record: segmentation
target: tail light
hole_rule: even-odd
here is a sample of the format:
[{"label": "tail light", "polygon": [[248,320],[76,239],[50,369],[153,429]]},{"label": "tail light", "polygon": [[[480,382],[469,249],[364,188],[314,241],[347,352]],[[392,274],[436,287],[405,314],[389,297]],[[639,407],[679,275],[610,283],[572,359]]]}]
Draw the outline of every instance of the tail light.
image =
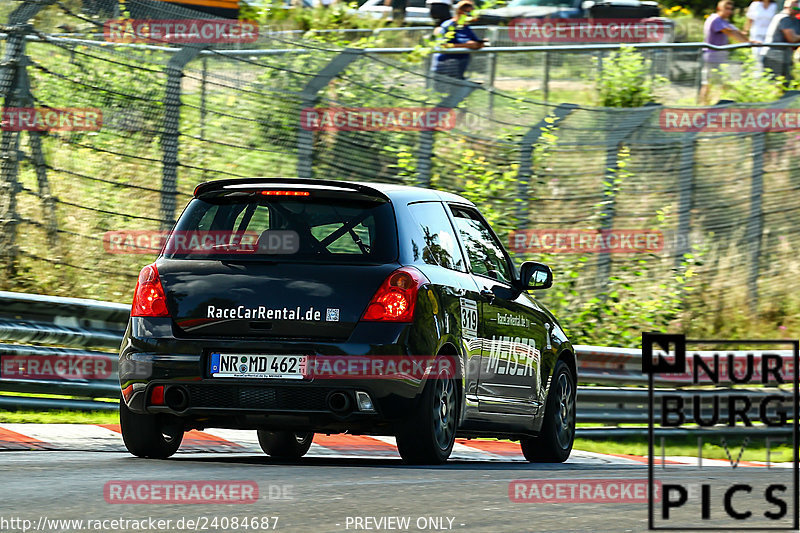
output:
[{"label": "tail light", "polygon": [[372,298],[362,318],[363,321],[402,322],[411,322],[413,318],[415,305],[419,288],[428,282],[427,278],[414,267],[403,267],[391,273],[378,289]]},{"label": "tail light", "polygon": [[165,293],[155,264],[151,264],[143,268],[140,273],[135,291],[131,312],[131,316],[138,317],[168,317],[169,313],[167,309]]}]

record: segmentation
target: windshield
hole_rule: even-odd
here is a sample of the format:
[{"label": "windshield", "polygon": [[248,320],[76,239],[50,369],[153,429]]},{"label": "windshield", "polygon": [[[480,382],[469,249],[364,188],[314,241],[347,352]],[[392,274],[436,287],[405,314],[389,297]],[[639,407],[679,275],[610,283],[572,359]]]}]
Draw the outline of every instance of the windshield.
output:
[{"label": "windshield", "polygon": [[393,211],[389,202],[358,198],[338,199],[306,197],[264,197],[257,193],[234,197],[223,196],[191,200],[164,246],[163,256],[172,259],[227,259],[246,260],[387,263],[397,258],[396,232]]}]

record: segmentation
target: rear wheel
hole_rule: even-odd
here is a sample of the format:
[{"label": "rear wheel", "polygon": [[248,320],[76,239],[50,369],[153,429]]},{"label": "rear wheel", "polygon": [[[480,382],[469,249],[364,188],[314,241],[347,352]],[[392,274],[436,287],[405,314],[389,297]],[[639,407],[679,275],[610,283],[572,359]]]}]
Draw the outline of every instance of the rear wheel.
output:
[{"label": "rear wheel", "polygon": [[295,460],[304,456],[308,451],[312,443],[314,433],[298,433],[287,431],[277,431],[257,430],[259,443],[263,451],[268,455],[278,459]]},{"label": "rear wheel", "polygon": [[134,413],[127,407],[124,400],[120,400],[120,424],[122,436],[126,447],[131,454],[140,457],[158,459],[164,459],[173,455],[180,446],[185,430],[179,418],[169,415],[161,414],[155,415]]},{"label": "rear wheel", "polygon": [[575,381],[572,373],[564,361],[558,360],[553,379],[546,404],[545,416],[540,435],[536,437],[526,437],[521,440],[521,448],[526,459],[531,462],[564,462],[569,456],[572,449],[575,433],[576,391]]},{"label": "rear wheel", "polygon": [[423,392],[418,413],[408,421],[403,429],[397,436],[398,451],[405,462],[411,464],[441,464],[447,461],[454,444],[457,419],[457,390],[453,374],[448,365],[439,365],[438,375],[428,381]]}]

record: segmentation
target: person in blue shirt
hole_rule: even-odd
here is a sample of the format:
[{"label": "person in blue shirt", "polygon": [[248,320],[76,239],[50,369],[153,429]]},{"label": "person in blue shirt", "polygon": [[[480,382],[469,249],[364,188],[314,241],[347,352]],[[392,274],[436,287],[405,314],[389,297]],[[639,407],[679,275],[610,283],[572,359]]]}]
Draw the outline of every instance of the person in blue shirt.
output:
[{"label": "person in blue shirt", "polygon": [[[467,23],[474,8],[474,4],[468,0],[462,0],[455,7],[454,17],[443,22],[436,30],[437,36],[445,42],[445,47],[458,48],[467,48],[475,50],[482,48],[485,42],[476,35]],[[469,63],[471,54],[455,54],[439,53],[434,56],[432,67],[434,73],[444,76],[459,79],[464,79],[464,75]]]}]

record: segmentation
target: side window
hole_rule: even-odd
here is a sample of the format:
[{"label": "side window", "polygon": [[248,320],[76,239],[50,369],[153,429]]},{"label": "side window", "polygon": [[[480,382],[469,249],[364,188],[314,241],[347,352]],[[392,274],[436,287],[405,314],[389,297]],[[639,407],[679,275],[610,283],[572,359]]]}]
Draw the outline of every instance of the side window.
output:
[{"label": "side window", "polygon": [[458,207],[450,206],[453,212],[455,224],[467,252],[473,273],[508,283],[512,281],[512,273],[501,246],[493,236],[490,230],[475,212]]},{"label": "side window", "polygon": [[436,265],[453,270],[466,272],[465,263],[451,224],[443,205],[438,202],[426,202],[409,205],[409,209],[418,229],[412,238],[412,252],[415,260],[421,260],[425,263]]}]

